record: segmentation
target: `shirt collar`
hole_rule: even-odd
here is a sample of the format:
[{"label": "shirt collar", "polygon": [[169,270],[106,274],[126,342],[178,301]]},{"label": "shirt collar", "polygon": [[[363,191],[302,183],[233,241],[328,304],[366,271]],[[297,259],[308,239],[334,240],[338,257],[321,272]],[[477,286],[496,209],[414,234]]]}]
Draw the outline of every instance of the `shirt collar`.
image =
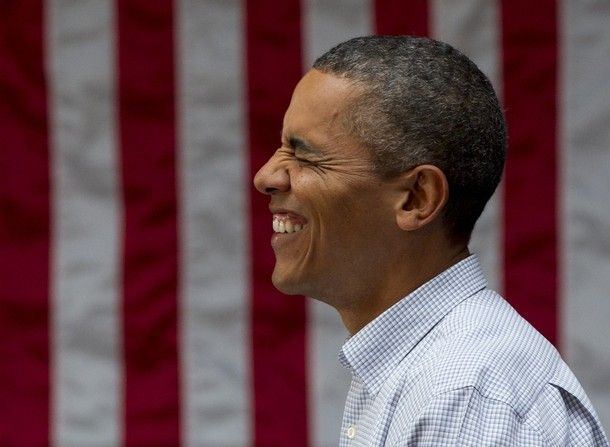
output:
[{"label": "shirt collar", "polygon": [[340,362],[360,378],[371,395],[376,395],[382,385],[402,359],[416,346],[418,342],[460,302],[487,286],[476,255],[471,255],[443,272],[414,291],[385,311],[345,342],[339,355]]}]

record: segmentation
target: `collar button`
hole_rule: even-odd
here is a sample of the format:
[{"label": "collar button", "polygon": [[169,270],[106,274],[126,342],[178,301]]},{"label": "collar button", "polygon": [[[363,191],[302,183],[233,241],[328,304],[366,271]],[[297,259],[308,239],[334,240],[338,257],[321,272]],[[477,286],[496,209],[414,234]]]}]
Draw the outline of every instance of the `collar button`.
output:
[{"label": "collar button", "polygon": [[347,436],[349,439],[353,439],[354,438],[356,434],[356,430],[355,426],[351,425],[347,430],[346,432]]}]

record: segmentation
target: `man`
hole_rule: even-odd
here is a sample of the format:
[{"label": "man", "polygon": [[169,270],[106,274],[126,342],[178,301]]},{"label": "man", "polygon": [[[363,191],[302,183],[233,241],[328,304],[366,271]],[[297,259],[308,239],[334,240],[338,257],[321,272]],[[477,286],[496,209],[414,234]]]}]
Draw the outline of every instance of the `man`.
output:
[{"label": "man", "polygon": [[340,437],[340,446],[379,446],[444,445],[608,446],[603,430],[587,396],[556,350],[496,293],[487,288],[476,257],[469,254],[468,243],[473,226],[499,182],[505,158],[505,127],[500,107],[490,83],[471,61],[448,45],[425,38],[403,37],[362,37],[340,44],[318,59],[296,88],[284,119],[281,145],[253,179],[258,190],[270,196],[274,233],[271,241],[276,257],[272,283],[284,293],[312,296],[336,308],[351,335],[342,348],[339,360],[352,372],[352,382],[346,403]]}]

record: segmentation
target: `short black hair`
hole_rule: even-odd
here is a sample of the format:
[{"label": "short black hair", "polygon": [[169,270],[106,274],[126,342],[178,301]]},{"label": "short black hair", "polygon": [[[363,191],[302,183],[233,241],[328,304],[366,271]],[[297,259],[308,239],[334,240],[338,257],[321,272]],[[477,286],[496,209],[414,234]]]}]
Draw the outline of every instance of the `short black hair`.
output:
[{"label": "short black hair", "polygon": [[349,79],[362,86],[363,93],[357,96],[348,111],[350,131],[371,151],[376,174],[388,178],[422,164],[433,164],[443,171],[449,183],[449,199],[443,213],[443,218],[450,237],[456,242],[467,243],[476,222],[500,181],[506,156],[506,129],[501,107],[490,81],[471,60],[450,45],[429,38],[406,36],[368,36],[351,39],[334,47],[315,61],[313,68],[322,72]]}]

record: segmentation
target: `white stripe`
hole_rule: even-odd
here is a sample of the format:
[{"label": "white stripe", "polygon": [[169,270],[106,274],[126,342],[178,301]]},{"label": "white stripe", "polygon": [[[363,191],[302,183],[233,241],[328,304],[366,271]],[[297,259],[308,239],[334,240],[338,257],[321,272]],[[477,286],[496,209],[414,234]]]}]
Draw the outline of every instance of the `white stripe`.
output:
[{"label": "white stripe", "polygon": [[[324,447],[338,444],[342,414],[351,376],[338,362],[338,351],[348,335],[335,309],[325,304],[308,298],[309,331],[308,335],[309,395],[309,415],[311,439],[312,446]],[[366,35],[371,32],[371,6],[367,0],[343,0],[332,2],[321,0],[308,0],[303,2],[303,32],[304,64],[305,70],[310,68],[315,59],[335,45],[352,37]]]},{"label": "white stripe", "polygon": [[248,308],[247,236],[248,208],[246,194],[248,190],[244,115],[243,44],[243,10],[240,1],[182,0],[177,2],[176,20],[177,38],[179,176],[181,205],[182,303],[181,312],[183,375],[182,379],[183,435],[185,446],[228,446],[249,445],[251,436],[250,417],[250,390]]},{"label": "white stripe", "polygon": [[609,87],[610,67],[608,60],[610,53],[610,1],[575,1],[563,0],[559,5],[560,90],[560,146],[563,150],[561,162],[561,220],[563,297],[562,304],[562,343],[569,362],[594,404],[606,429],[610,429],[610,349],[608,325],[610,318],[610,197],[610,91]]},{"label": "white stripe", "polygon": [[302,4],[303,10],[303,29],[304,65],[308,70],[316,59],[334,46],[350,38],[370,34],[372,30],[372,6],[369,0],[338,0],[331,2],[324,0],[304,0]]},{"label": "white stripe", "polygon": [[60,447],[103,446],[111,447],[120,445],[122,419],[119,332],[119,226],[121,211],[118,192],[114,80],[114,13],[111,1],[87,0],[72,2],[49,0],[47,7],[49,92],[53,195],[52,300],[52,443]]},{"label": "white stripe", "polygon": [[[499,5],[496,0],[430,0],[430,6],[432,37],[450,44],[472,59],[477,65],[490,79],[500,98],[501,96],[501,69]],[[482,267],[491,287],[501,291],[502,283],[502,251],[501,222],[502,204],[501,197],[503,188],[501,184],[494,195],[488,203],[474,230],[470,246],[471,251],[479,255]]]}]

